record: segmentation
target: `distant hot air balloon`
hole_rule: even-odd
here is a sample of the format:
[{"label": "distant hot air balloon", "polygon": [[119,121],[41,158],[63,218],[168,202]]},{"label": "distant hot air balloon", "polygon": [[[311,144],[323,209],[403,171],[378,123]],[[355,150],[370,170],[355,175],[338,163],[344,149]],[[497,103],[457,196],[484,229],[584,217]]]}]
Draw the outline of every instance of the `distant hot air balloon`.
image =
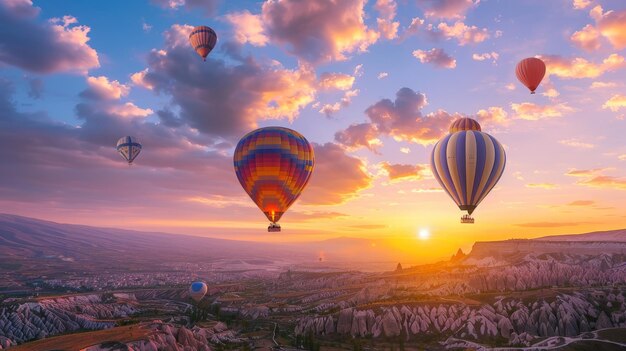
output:
[{"label": "distant hot air balloon", "polygon": [[449,131],[450,133],[454,133],[460,131],[470,130],[481,131],[481,127],[479,124],[476,120],[470,118],[464,117],[465,118],[460,118],[454,121],[450,126]]},{"label": "distant hot air balloon", "polygon": [[463,130],[447,135],[436,143],[431,155],[431,166],[432,172],[443,189],[463,211],[467,211],[468,215],[462,217],[462,223],[473,223],[473,219],[469,216],[497,183],[504,171],[506,160],[504,148],[495,138],[486,133],[476,130]]},{"label": "distant hot air balloon", "polygon": [[203,282],[198,282],[193,282],[190,287],[189,289],[189,293],[193,300],[197,301],[198,302],[204,297],[208,290],[208,289],[207,285]]},{"label": "distant hot air balloon", "polygon": [[128,163],[130,165],[134,160],[138,156],[142,149],[142,145],[137,141],[137,139],[131,136],[126,136],[119,139],[117,143],[116,149]]},{"label": "distant hot air balloon", "polygon": [[545,63],[541,59],[533,57],[522,59],[517,65],[516,68],[516,75],[519,81],[527,87],[531,92],[531,94],[535,94],[535,91],[541,82],[544,77],[546,70]]},{"label": "distant hot air balloon", "polygon": [[258,129],[247,134],[239,141],[234,154],[234,168],[239,181],[246,192],[271,222],[268,232],[280,231],[280,227],[277,223],[285,212],[297,199],[307,184],[313,171],[314,165],[314,151],[304,136],[291,129],[279,127],[267,127]]},{"label": "distant hot air balloon", "polygon": [[214,30],[209,27],[205,26],[196,26],[192,31],[189,36],[189,41],[191,45],[194,49],[203,59],[205,62],[207,56],[213,49],[217,41],[217,35]]}]

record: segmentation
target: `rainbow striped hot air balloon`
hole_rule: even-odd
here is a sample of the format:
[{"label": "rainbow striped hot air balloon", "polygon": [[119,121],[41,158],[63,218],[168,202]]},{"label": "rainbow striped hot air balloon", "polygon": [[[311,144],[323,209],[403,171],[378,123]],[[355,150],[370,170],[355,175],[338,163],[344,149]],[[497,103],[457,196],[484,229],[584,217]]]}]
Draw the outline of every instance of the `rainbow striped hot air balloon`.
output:
[{"label": "rainbow striped hot air balloon", "polygon": [[116,149],[120,155],[128,162],[129,166],[139,154],[142,150],[142,146],[137,140],[137,139],[131,136],[126,136],[119,139],[116,146]]},{"label": "rainbow striped hot air balloon", "polygon": [[207,55],[211,52],[215,45],[217,41],[217,35],[213,29],[209,27],[205,26],[196,26],[192,31],[189,36],[189,41],[191,45],[194,49],[203,59],[205,62]]},{"label": "rainbow striped hot air balloon", "polygon": [[502,175],[505,167],[506,159],[504,148],[495,138],[481,131],[477,121],[472,121],[478,126],[478,130],[474,129],[464,129],[451,133],[436,143],[431,155],[431,166],[432,172],[444,191],[449,195],[462,211],[467,211],[468,215],[462,217],[462,223],[473,223],[474,219],[469,217],[479,204],[494,187]]},{"label": "rainbow striped hot air balloon", "polygon": [[268,231],[280,231],[280,227],[277,223],[290,206],[295,202],[310,179],[314,166],[314,152],[307,140],[299,133],[291,129],[280,127],[268,127],[258,129],[247,134],[239,141],[234,154],[234,168],[238,179],[244,189],[259,208],[271,222]]}]

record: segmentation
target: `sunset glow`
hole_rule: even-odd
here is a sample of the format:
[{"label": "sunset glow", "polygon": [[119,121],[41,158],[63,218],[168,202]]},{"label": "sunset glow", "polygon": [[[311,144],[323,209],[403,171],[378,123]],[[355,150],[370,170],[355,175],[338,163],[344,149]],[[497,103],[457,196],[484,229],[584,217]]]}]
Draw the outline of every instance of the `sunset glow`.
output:
[{"label": "sunset glow", "polygon": [[[458,248],[469,249],[474,242],[623,228],[625,224],[626,176],[626,58],[626,8],[623,1],[442,1],[440,6],[431,1],[356,0],[336,1],[214,1],[202,12],[190,6],[157,6],[155,2],[20,1],[0,1],[0,23],[10,23],[11,29],[0,37],[0,161],[0,212],[61,222],[242,240],[278,242],[313,241],[344,237],[367,239],[370,246],[417,263],[449,258]],[[233,153],[240,138],[255,128],[280,125],[304,134],[315,152],[315,167],[307,188],[281,219],[282,233],[267,233],[268,221],[240,186],[233,169]],[[505,147],[507,162],[502,178],[474,212],[475,225],[460,224],[459,217],[463,214],[435,180],[429,165],[434,144],[447,134],[450,123],[460,117],[472,117]],[[546,76],[534,96],[515,78],[515,64],[525,57],[540,57],[547,65]],[[189,47],[188,35],[195,25],[210,25],[220,38],[205,62]],[[115,150],[115,142],[124,135],[134,135],[144,147],[130,168]]]}]

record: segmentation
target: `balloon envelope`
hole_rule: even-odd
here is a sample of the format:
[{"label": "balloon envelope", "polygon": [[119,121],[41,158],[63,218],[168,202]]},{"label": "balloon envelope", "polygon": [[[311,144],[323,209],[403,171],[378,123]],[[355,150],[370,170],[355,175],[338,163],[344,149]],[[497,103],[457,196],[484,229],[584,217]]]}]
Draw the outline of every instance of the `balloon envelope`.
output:
[{"label": "balloon envelope", "polygon": [[201,300],[205,295],[207,293],[208,289],[207,285],[203,282],[193,282],[190,287],[189,289],[189,293],[193,300],[197,302]]},{"label": "balloon envelope", "polygon": [[435,146],[431,155],[431,169],[436,179],[442,187],[460,208],[471,214],[478,205],[496,184],[503,173],[506,161],[505,151],[501,144],[493,137],[483,132],[470,130],[450,134],[439,141]]},{"label": "balloon envelope", "polygon": [[293,204],[307,184],[313,171],[314,165],[314,152],[307,140],[299,133],[291,129],[279,127],[265,127],[246,134],[239,142],[234,153],[234,166],[237,177],[241,185],[255,203],[272,223],[278,222],[286,210]]},{"label": "balloon envelope", "polygon": [[134,161],[134,159],[138,156],[142,149],[141,144],[137,140],[137,139],[131,136],[126,136],[119,139],[117,143],[116,149],[125,160],[130,164]]},{"label": "balloon envelope", "polygon": [[451,125],[449,129],[449,133],[454,133],[460,131],[473,130],[477,131],[481,131],[481,127],[479,123],[475,120],[470,118],[464,117],[465,118],[460,118],[454,121]]},{"label": "balloon envelope", "polygon": [[189,36],[189,41],[191,45],[198,54],[206,61],[207,55],[211,52],[215,45],[217,41],[217,35],[214,30],[209,27],[205,26],[196,26],[192,31]]},{"label": "balloon envelope", "polygon": [[523,84],[534,94],[537,88],[545,75],[546,69],[545,63],[540,59],[533,57],[529,58],[526,58],[522,60],[517,64],[516,69],[516,75],[518,79]]}]

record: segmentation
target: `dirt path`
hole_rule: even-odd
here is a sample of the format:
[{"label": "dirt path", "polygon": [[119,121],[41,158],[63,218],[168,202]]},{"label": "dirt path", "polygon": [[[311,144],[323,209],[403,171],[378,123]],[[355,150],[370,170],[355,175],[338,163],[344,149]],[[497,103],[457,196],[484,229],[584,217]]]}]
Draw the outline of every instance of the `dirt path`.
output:
[{"label": "dirt path", "polygon": [[148,336],[149,330],[140,325],[133,325],[96,331],[57,336],[26,343],[15,347],[10,347],[11,351],[32,351],[59,350],[76,351],[90,346],[99,344],[108,341],[118,341],[124,343],[144,339]]}]

